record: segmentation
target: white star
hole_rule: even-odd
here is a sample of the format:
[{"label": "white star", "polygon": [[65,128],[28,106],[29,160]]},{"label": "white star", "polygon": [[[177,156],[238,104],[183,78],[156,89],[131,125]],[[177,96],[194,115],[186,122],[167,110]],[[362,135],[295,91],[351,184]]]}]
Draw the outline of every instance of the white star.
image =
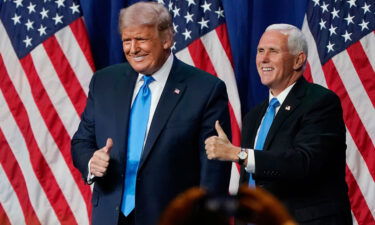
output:
[{"label": "white star", "polygon": [[30,1],[30,3],[28,7],[27,7],[29,11],[29,14],[33,13],[31,12],[36,12],[35,9],[36,4],[33,5]]},{"label": "white star", "polygon": [[13,1],[16,5],[16,8],[20,7],[18,6],[23,6],[22,2],[24,1],[22,0],[15,0]]},{"label": "white star", "polygon": [[175,33],[178,33],[178,26],[180,25],[175,25],[173,22],[173,28]]},{"label": "white star", "polygon": [[334,51],[333,46],[336,44],[331,44],[329,40],[329,42],[327,46],[326,46],[328,50],[328,54],[330,51]]},{"label": "white star", "polygon": [[318,6],[317,5],[319,6],[319,0],[313,0],[314,4],[314,6]]},{"label": "white star", "polygon": [[220,9],[222,8],[220,6],[217,11],[214,12],[218,15],[218,18],[223,17],[224,19],[224,10]]},{"label": "white star", "polygon": [[324,1],[322,6],[321,4],[322,12],[323,14],[326,10],[328,13],[328,8],[329,4],[326,4]]},{"label": "white star", "polygon": [[195,5],[197,4],[193,1],[195,0],[185,0],[188,2],[188,6],[192,5],[191,4]]},{"label": "white star", "polygon": [[59,16],[56,12],[56,16],[52,18],[55,22],[55,25],[59,24],[57,23],[62,23],[62,20],[63,16]]},{"label": "white star", "polygon": [[356,16],[350,16],[350,13],[347,14],[349,15],[345,18],[343,19],[346,20],[347,20],[347,25],[350,25],[348,24],[353,23],[354,25],[353,18]]},{"label": "white star", "polygon": [[46,28],[48,27],[45,27],[42,25],[41,24],[39,29],[38,29],[40,36],[45,35],[46,35]]},{"label": "white star", "polygon": [[180,8],[176,8],[178,7],[176,5],[173,11],[173,15],[174,13],[173,17],[180,16],[179,12],[180,10]]},{"label": "white star", "polygon": [[176,48],[176,42],[174,42],[172,48],[171,46],[171,50],[175,50]]},{"label": "white star", "polygon": [[19,16],[15,13],[14,17],[10,18],[14,21],[14,25],[17,25],[15,24],[20,23],[21,16]]},{"label": "white star", "polygon": [[365,22],[363,18],[362,21],[362,23],[358,25],[361,26],[361,31],[363,31],[365,29],[369,29],[367,25],[369,24],[369,22]]},{"label": "white star", "polygon": [[208,25],[207,25],[209,21],[210,20],[204,20],[203,16],[201,20],[202,21],[197,22],[201,25],[201,29],[205,28],[204,27],[208,28]]},{"label": "white star", "polygon": [[333,34],[337,34],[335,30],[337,29],[337,27],[333,27],[332,23],[330,29],[329,27],[330,35],[331,37],[332,35]]},{"label": "white star", "polygon": [[322,21],[324,20],[322,18],[319,24],[320,25],[320,29],[321,31],[324,27],[325,30],[326,26],[325,25],[326,21]]},{"label": "white star", "polygon": [[45,10],[44,6],[42,10],[40,13],[42,17],[42,19],[47,18],[48,18],[48,14],[49,10]]},{"label": "white star", "polygon": [[64,2],[66,0],[56,0],[55,3],[57,4],[57,8],[58,8],[62,7],[60,6],[65,7]]},{"label": "white star", "polygon": [[159,5],[160,4],[163,4],[164,6],[164,1],[162,0],[158,0]]},{"label": "white star", "polygon": [[339,18],[338,12],[339,14],[340,10],[336,10],[334,7],[333,10],[331,13],[333,17],[332,19],[336,18],[335,17]]},{"label": "white star", "polygon": [[193,22],[193,18],[192,18],[194,14],[189,14],[189,12],[187,12],[186,16],[183,17],[186,19],[186,24],[190,23],[189,22],[189,21]]},{"label": "white star", "polygon": [[369,8],[371,7],[371,5],[367,5],[366,1],[364,4],[366,4],[362,7],[360,7],[364,10],[364,14],[366,14],[366,12],[371,12]]},{"label": "white star", "polygon": [[190,39],[191,39],[191,34],[190,36],[191,32],[192,31],[190,31],[185,28],[185,32],[181,33],[185,36],[185,40]]},{"label": "white star", "polygon": [[350,7],[349,8],[353,7],[351,6],[356,6],[356,5],[355,1],[357,0],[349,0],[346,2],[350,4]]},{"label": "white star", "polygon": [[210,7],[211,5],[211,3],[208,4],[206,0],[205,1],[205,2],[202,6],[201,4],[202,9],[203,7],[204,13],[208,10],[209,11],[211,11]]},{"label": "white star", "polygon": [[27,30],[34,29],[33,26],[34,21],[30,21],[28,18],[27,23],[25,23],[25,25],[27,28]]},{"label": "white star", "polygon": [[174,10],[173,9],[173,3],[170,1],[168,5],[169,12],[170,11]]},{"label": "white star", "polygon": [[80,13],[79,9],[79,5],[76,5],[73,1],[73,5],[71,6],[70,7],[71,11],[72,9],[72,14],[76,13],[74,12]]},{"label": "white star", "polygon": [[42,12],[41,10],[40,15],[42,15],[42,19],[47,18],[48,18],[48,15],[49,9],[46,10],[43,6]]},{"label": "white star", "polygon": [[345,38],[345,42],[347,42],[349,39],[351,42],[351,37],[350,37],[352,33],[348,33],[347,30],[344,35],[340,35]]},{"label": "white star", "polygon": [[24,41],[23,39],[23,41],[25,44],[26,49],[28,46],[32,46],[32,42],[31,44],[32,38],[29,38],[27,35]]},{"label": "white star", "polygon": [[52,1],[50,0],[44,0],[44,3]]}]

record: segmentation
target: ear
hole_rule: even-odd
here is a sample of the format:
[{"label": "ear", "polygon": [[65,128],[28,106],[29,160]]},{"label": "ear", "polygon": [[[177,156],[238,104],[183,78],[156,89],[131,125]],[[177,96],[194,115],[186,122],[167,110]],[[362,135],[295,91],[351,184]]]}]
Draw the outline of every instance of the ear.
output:
[{"label": "ear", "polygon": [[304,64],[307,59],[306,54],[304,52],[300,52],[296,57],[294,63],[293,68],[295,71],[300,70],[301,70]]},{"label": "ear", "polygon": [[167,39],[166,37],[163,41],[163,48],[166,50],[171,48],[172,46],[172,38],[167,37]]}]

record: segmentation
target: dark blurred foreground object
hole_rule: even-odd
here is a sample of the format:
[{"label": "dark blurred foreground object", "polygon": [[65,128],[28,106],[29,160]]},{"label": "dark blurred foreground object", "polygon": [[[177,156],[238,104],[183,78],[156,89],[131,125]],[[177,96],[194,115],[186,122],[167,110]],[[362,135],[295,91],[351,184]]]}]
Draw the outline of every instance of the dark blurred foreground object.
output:
[{"label": "dark blurred foreground object", "polygon": [[296,225],[296,223],[289,214],[284,206],[274,197],[269,193],[259,188],[250,188],[245,185],[240,187],[237,195],[231,196],[211,196],[208,192],[201,188],[192,188],[183,193],[171,202],[162,215],[159,225],[230,225],[233,217],[236,221],[245,223],[252,223],[258,225]]}]

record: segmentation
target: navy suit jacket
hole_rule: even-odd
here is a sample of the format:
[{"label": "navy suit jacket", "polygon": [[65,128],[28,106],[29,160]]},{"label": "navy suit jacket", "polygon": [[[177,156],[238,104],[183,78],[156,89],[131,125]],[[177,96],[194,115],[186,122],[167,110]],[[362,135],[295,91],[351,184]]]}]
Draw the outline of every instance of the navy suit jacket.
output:
[{"label": "navy suit jacket", "polygon": [[[222,123],[226,133],[230,133],[230,125],[228,107],[228,100],[225,85],[221,80],[207,73],[190,66],[175,58],[172,68],[156,109],[140,161],[136,182],[135,224],[140,225],[151,225],[156,224],[160,215],[169,202],[178,194],[193,186],[202,186],[214,192],[228,193],[231,164],[227,162],[211,161],[207,159],[204,147],[204,139],[215,134],[214,124],[217,119]],[[138,73],[133,70],[127,62],[109,67],[95,73],[90,84],[90,89],[86,107],[79,127],[72,140],[72,155],[74,164],[80,171],[85,181],[88,174],[88,163],[94,152],[105,145],[107,138],[112,138],[114,144],[110,154],[110,161],[107,173],[104,177],[95,179],[92,201],[93,209],[92,221],[93,225],[106,224],[117,224],[123,191],[127,146],[128,123],[132,97]]]},{"label": "navy suit jacket", "polygon": [[[339,98],[331,91],[318,85],[308,83],[302,76],[291,90],[277,113],[266,138],[263,151],[255,151],[255,164],[256,170],[254,176],[257,185],[271,192],[287,206],[291,213],[300,224],[351,224],[350,208],[347,193],[348,189],[345,180],[346,129],[343,121],[342,110]],[[268,105],[268,99],[248,113],[244,119],[242,137],[242,147],[253,148],[257,132]],[[242,173],[242,180],[247,182],[249,173]],[[323,222],[324,217],[328,222]]]}]

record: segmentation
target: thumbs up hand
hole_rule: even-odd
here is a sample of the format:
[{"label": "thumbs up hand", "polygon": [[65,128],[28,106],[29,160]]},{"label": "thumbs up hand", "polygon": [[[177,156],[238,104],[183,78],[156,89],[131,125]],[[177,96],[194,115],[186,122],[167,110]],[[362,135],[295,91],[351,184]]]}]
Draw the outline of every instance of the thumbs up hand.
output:
[{"label": "thumbs up hand", "polygon": [[209,159],[217,159],[223,161],[232,161],[234,162],[238,160],[238,156],[237,155],[240,151],[240,147],[237,147],[233,145],[232,144],[229,140],[227,136],[222,128],[219,123],[219,121],[215,121],[215,128],[218,134],[218,136],[212,136],[206,139],[205,142],[205,148],[208,160]]},{"label": "thumbs up hand", "polygon": [[90,161],[90,173],[97,177],[102,177],[106,174],[109,163],[110,157],[110,152],[112,148],[113,144],[112,138],[108,138],[104,147],[94,152],[94,153]]}]

